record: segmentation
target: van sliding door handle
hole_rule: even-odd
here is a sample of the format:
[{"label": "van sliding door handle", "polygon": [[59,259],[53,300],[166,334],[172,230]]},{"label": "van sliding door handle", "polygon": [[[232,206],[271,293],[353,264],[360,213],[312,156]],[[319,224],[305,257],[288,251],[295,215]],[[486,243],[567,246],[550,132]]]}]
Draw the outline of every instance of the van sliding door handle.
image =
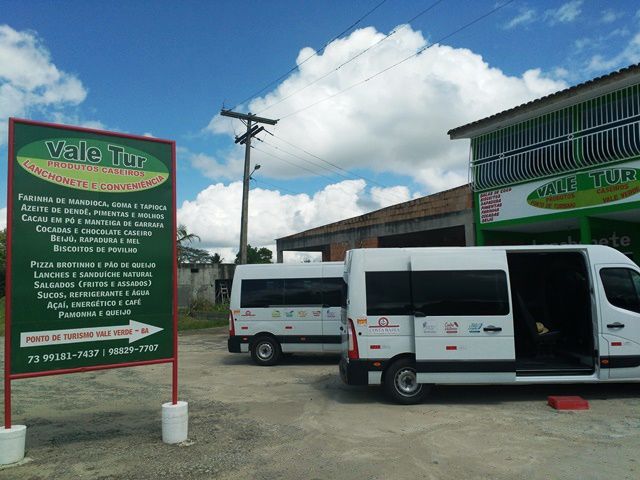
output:
[{"label": "van sliding door handle", "polygon": [[609,328],[615,329],[620,328],[624,328],[625,326],[625,325],[619,322],[615,322],[615,323],[605,325]]},{"label": "van sliding door handle", "polygon": [[484,326],[483,331],[488,332],[498,332],[502,331],[502,328],[500,327],[496,327],[491,325],[486,327],[485,328]]}]

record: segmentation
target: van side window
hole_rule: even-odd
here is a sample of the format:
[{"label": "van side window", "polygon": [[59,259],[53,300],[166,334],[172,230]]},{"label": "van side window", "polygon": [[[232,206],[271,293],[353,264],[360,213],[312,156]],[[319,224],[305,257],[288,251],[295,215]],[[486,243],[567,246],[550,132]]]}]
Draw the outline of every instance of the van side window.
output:
[{"label": "van side window", "polygon": [[341,278],[323,278],[323,295],[322,304],[332,307],[338,307],[342,305],[342,301],[343,287],[344,280],[340,277]]},{"label": "van side window", "polygon": [[241,308],[266,308],[272,305],[282,305],[284,294],[284,281],[281,279],[243,279],[241,286]]},{"label": "van side window", "polygon": [[415,310],[422,312],[429,316],[458,316],[507,315],[509,311],[508,293],[506,275],[504,271],[498,270],[467,270],[463,271],[412,271],[413,299]]},{"label": "van side window", "polygon": [[602,268],[600,274],[608,302],[617,307],[635,312],[640,313],[640,300],[638,294],[640,286],[640,275],[633,270],[625,268]]},{"label": "van side window", "polygon": [[405,271],[393,272],[388,271],[384,272],[365,272],[367,310],[367,315],[412,315],[410,283],[410,272]]},{"label": "van side window", "polygon": [[322,305],[322,279],[318,278],[308,278],[290,279],[288,278],[284,280],[284,305]]}]

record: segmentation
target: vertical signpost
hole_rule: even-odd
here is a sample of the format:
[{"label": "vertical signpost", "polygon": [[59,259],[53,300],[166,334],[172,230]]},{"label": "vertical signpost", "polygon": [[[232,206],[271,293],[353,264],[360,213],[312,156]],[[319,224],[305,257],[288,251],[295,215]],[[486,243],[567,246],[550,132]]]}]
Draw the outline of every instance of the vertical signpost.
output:
[{"label": "vertical signpost", "polygon": [[175,181],[175,143],[170,141],[10,118],[9,131],[5,375],[5,429],[0,431],[0,439],[15,430],[11,417],[11,381],[33,377],[129,366],[170,363],[173,367],[172,408],[187,407],[177,400],[177,333]]}]

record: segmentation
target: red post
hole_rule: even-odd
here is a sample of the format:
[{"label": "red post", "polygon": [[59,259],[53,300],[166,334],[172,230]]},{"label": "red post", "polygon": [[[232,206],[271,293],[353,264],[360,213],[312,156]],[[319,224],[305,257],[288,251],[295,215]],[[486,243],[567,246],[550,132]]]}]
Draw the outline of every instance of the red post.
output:
[{"label": "red post", "polygon": [[173,337],[174,345],[173,343],[174,358],[172,366],[172,403],[175,405],[178,401],[178,305],[177,284],[178,264],[177,255],[177,225],[176,202],[176,146],[174,141],[172,144],[172,188],[173,220],[173,262],[174,266],[173,271]]},{"label": "red post", "polygon": [[13,185],[14,127],[14,121],[11,117],[9,120],[8,141],[8,176],[7,199],[7,225],[6,248],[6,269],[5,292],[5,345],[4,358],[5,362],[4,377],[4,396],[5,412],[4,421],[5,429],[10,429],[12,425],[11,412],[11,307],[11,297],[12,240],[12,223],[13,201]]}]

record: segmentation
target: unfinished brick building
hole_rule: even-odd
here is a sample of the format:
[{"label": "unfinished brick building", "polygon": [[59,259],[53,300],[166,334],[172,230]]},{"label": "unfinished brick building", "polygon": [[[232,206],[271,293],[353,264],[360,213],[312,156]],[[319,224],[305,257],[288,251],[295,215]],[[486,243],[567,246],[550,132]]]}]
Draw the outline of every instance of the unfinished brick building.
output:
[{"label": "unfinished brick building", "polygon": [[474,246],[474,226],[471,191],[468,184],[428,196],[391,206],[372,212],[277,239],[277,261],[282,263],[284,251],[311,252],[322,252],[322,261],[343,261],[347,250],[354,248],[419,247],[428,246]]}]

